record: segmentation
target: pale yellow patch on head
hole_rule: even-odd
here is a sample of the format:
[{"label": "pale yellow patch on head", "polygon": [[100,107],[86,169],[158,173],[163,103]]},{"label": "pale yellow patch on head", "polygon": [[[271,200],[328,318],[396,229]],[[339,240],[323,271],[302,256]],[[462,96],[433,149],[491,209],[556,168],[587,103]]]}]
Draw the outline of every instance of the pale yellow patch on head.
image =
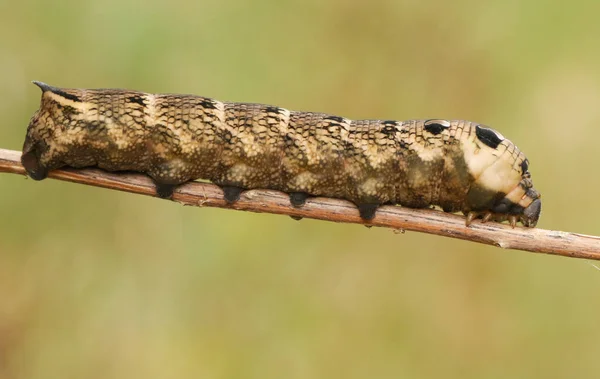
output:
[{"label": "pale yellow patch on head", "polygon": [[463,152],[465,161],[471,175],[475,178],[479,178],[486,170],[489,167],[497,161],[499,157],[507,147],[502,148],[502,144],[496,149],[490,147],[480,142],[474,132],[469,135],[463,134],[463,139],[461,139],[461,148]]},{"label": "pale yellow patch on head", "polygon": [[[480,150],[479,155],[481,155],[480,159],[486,161],[487,165],[478,165],[476,168],[482,170],[476,178],[476,182],[484,187],[494,191],[501,192],[508,194],[512,192],[519,183],[522,176],[519,168],[515,168],[515,161],[516,157],[513,149],[508,150],[507,148],[511,142],[505,139],[495,150],[484,145]],[[498,155],[491,154],[489,150],[493,150],[497,153],[504,146],[504,152]],[[518,190],[513,195],[516,199],[515,203],[519,201]],[[476,161],[478,157],[474,157]]]}]

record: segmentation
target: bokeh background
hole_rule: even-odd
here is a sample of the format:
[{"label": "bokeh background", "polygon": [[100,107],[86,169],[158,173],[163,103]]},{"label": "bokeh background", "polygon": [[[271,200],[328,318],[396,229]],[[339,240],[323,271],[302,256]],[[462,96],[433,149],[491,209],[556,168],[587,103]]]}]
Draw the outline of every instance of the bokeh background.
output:
[{"label": "bokeh background", "polygon": [[[600,376],[600,271],[589,262],[506,250],[416,233],[396,234],[389,230],[215,209],[192,208],[156,199],[49,180],[40,183],[15,175],[0,175],[0,378],[154,378],[177,377],[216,378],[591,378]],[[599,235],[599,222],[600,58],[600,4],[595,1],[414,1],[357,0],[251,1],[0,1],[0,147],[20,150],[29,118],[38,105],[40,94],[31,79],[65,87],[122,87],[154,92],[193,93],[225,100],[270,103],[298,110],[322,111],[354,118],[463,118],[492,125],[527,153],[536,187],[543,193],[544,207],[539,227]]]}]

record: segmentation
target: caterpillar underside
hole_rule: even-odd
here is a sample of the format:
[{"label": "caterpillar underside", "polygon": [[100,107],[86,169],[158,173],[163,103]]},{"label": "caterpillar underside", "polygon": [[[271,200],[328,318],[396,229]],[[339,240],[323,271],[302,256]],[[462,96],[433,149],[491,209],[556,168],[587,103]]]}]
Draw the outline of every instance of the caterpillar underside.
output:
[{"label": "caterpillar underside", "polygon": [[160,197],[169,198],[177,186],[190,180],[207,179],[222,187],[227,200],[234,203],[244,189],[274,189],[288,193],[293,206],[301,206],[310,195],[345,199],[354,202],[365,221],[373,218],[379,205],[394,204],[416,208],[438,206],[447,212],[464,212],[468,223],[477,217],[499,221],[509,220],[513,227],[519,220],[524,226],[535,227],[541,210],[540,194],[533,188],[526,158],[512,142],[493,130],[473,122],[458,120],[412,120],[408,121],[352,120],[322,113],[290,111],[280,107],[248,103],[229,103],[192,95],[155,94],[113,89],[86,90],[82,89],[63,89],[35,82],[43,91],[41,105],[30,121],[23,149],[22,163],[31,177],[38,180],[44,179],[49,171],[63,166],[80,167],[94,166],[111,171],[135,171],[147,174],[153,179]]}]

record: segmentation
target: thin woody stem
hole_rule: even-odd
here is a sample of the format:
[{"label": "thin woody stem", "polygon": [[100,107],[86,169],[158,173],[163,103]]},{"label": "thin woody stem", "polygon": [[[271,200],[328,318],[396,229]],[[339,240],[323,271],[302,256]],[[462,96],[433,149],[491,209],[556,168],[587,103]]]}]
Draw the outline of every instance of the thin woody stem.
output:
[{"label": "thin woody stem", "polygon": [[[225,208],[255,212],[289,215],[295,218],[307,218],[390,228],[401,231],[407,230],[433,234],[512,249],[577,258],[600,260],[600,237],[567,232],[546,230],[537,228],[512,228],[508,225],[493,222],[485,223],[475,221],[467,228],[464,217],[435,210],[423,210],[394,206],[385,206],[378,209],[374,219],[367,222],[360,218],[359,213],[355,205],[347,201],[327,198],[309,198],[301,208],[292,206],[288,195],[281,192],[269,190],[250,190],[243,193],[238,201],[230,205],[224,200],[222,188],[209,183],[191,182],[177,188],[173,196],[173,200],[184,205]],[[50,173],[49,178],[151,196],[156,196],[155,186],[149,178],[140,174],[111,173],[97,169],[56,169]],[[26,175],[25,170],[20,162],[21,152],[0,149],[0,172]]]}]

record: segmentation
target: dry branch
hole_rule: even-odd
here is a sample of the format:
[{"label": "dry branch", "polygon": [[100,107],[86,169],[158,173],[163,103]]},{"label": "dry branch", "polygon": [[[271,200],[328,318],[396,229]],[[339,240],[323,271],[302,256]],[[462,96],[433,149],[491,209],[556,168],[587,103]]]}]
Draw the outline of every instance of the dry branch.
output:
[{"label": "dry branch", "polygon": [[[181,204],[188,205],[214,207],[279,214],[338,222],[353,223],[392,228],[401,231],[408,230],[461,239],[506,248],[578,258],[600,260],[600,237],[557,231],[518,227],[514,229],[507,225],[492,222],[484,224],[476,220],[467,228],[464,217],[433,210],[421,210],[392,206],[385,206],[379,209],[374,219],[367,223],[361,219],[355,206],[348,201],[326,198],[310,198],[302,208],[296,208],[291,205],[287,194],[270,190],[252,190],[244,192],[239,201],[231,205],[225,202],[222,191],[218,186],[208,183],[192,182],[179,187],[172,198]],[[148,177],[138,174],[111,173],[97,169],[61,169],[50,172],[50,178],[151,196],[156,196],[153,183]],[[21,152],[0,149],[0,172],[25,175],[25,171],[20,162]]]}]

